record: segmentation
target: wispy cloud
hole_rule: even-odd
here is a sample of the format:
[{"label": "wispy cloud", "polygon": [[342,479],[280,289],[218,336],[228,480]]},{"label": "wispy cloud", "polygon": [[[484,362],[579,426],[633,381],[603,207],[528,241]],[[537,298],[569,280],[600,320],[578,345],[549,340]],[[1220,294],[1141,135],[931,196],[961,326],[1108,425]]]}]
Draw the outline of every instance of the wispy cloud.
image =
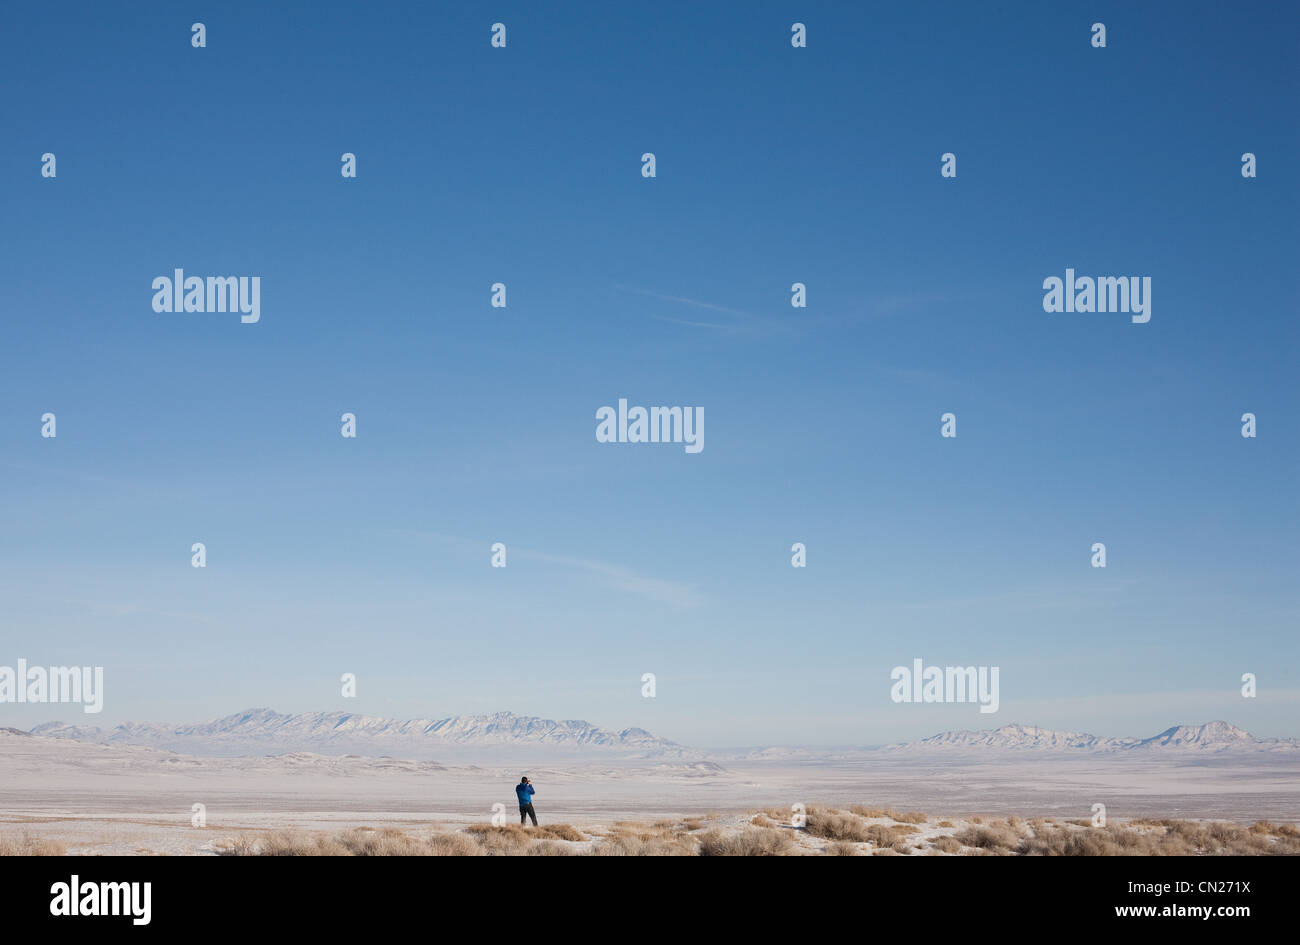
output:
[{"label": "wispy cloud", "polygon": [[1105,597],[1124,593],[1140,583],[1136,578],[1113,578],[1082,583],[1048,585],[996,591],[980,594],[949,597],[936,597],[912,600],[901,606],[911,610],[953,610],[962,611],[981,606],[996,607],[1007,612],[1017,612],[1047,610],[1064,610],[1094,607]]},{"label": "wispy cloud", "polygon": [[188,620],[212,623],[214,619],[210,616],[185,612],[162,610],[133,603],[124,603],[104,602],[96,605],[97,609],[102,613],[116,617],[145,616],[154,616],[182,620]]},{"label": "wispy cloud", "polygon": [[928,294],[911,294],[907,295],[895,295],[887,296],[874,300],[868,305],[872,314],[879,316],[889,315],[913,307],[951,301],[947,296]]},{"label": "wispy cloud", "polygon": [[880,368],[883,374],[894,379],[910,383],[929,385],[947,383],[951,380],[943,373],[928,369],[924,369],[888,366]]},{"label": "wispy cloud", "polygon": [[117,485],[117,481],[102,476],[50,466],[36,466],[28,464],[9,462],[0,463],[0,467],[7,468],[27,473],[36,473],[44,479],[52,477],[62,477],[84,483],[104,484]]},{"label": "wispy cloud", "polygon": [[512,548],[510,554],[515,556],[581,570],[601,576],[617,588],[679,607],[692,607],[701,603],[703,597],[691,586],[678,582],[643,575],[623,567],[604,562]]},{"label": "wispy cloud", "polygon": [[621,292],[719,314],[726,318],[700,319],[683,318],[657,313],[649,314],[654,319],[693,328],[708,330],[722,334],[751,335],[781,332],[833,330],[837,327],[890,316],[912,308],[953,301],[951,297],[935,294],[894,294],[864,301],[850,314],[812,314],[811,310],[791,310],[790,317],[778,318],[758,315],[745,310],[700,299],[615,283],[614,288]]},{"label": "wispy cloud", "polygon": [[701,319],[681,318],[659,313],[650,313],[651,318],[669,323],[730,335],[759,334],[790,330],[794,327],[792,322],[759,316],[744,310],[708,301],[619,284],[615,284],[614,288],[619,291],[655,300],[693,308],[723,316],[723,318]]},{"label": "wispy cloud", "polygon": [[[611,586],[679,607],[695,607],[705,599],[693,586],[680,582],[649,576],[621,566],[601,561],[537,551],[510,545],[508,551],[510,559],[522,558],[588,572],[605,579]],[[416,529],[404,528],[400,529],[376,529],[380,533],[420,536],[450,543],[476,555],[489,545],[482,539],[468,539]]]},{"label": "wispy cloud", "polygon": [[651,315],[655,319],[672,323],[693,327],[716,329],[724,330],[735,326],[724,325],[719,323],[696,321],[674,318],[668,316],[656,315]]},{"label": "wispy cloud", "polygon": [[682,296],[670,295],[639,288],[616,284],[615,288],[621,291],[628,292],[664,301],[672,302],[709,310],[749,318],[755,317],[751,313],[738,309],[713,303]]}]

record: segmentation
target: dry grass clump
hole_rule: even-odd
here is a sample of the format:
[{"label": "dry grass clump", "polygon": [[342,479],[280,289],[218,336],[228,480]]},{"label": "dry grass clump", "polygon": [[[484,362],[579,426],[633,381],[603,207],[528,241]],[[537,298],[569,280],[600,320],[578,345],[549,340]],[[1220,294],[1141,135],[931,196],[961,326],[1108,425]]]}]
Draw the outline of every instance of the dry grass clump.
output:
[{"label": "dry grass clump", "polygon": [[1112,826],[1072,830],[1068,827],[1046,826],[1020,841],[1017,851],[1020,855],[1071,856],[1109,856],[1131,854],[1153,853],[1141,833]]},{"label": "dry grass clump", "polygon": [[852,805],[849,809],[853,813],[866,818],[886,818],[901,823],[917,824],[927,822],[927,815],[921,812],[908,812],[900,813],[891,808],[873,808],[862,805]]},{"label": "dry grass clump", "polygon": [[499,827],[480,825],[471,825],[466,832],[475,839],[487,855],[501,856],[520,855],[534,841],[525,828],[512,824]]},{"label": "dry grass clump", "polygon": [[714,829],[699,837],[699,856],[776,856],[793,855],[795,845],[790,832],[780,829],[747,827],[738,833],[728,835]]},{"label": "dry grass clump", "polygon": [[521,838],[513,832],[508,833],[508,838],[490,832],[496,828],[488,828],[488,832],[448,833],[436,833],[422,837],[391,828],[377,830],[367,827],[360,827],[343,833],[336,840],[347,852],[342,855],[367,856],[478,856],[485,852],[504,853],[518,846],[526,846],[532,837]]},{"label": "dry grass clump", "polygon": [[607,856],[691,856],[697,853],[697,839],[689,830],[699,830],[701,825],[697,822],[681,823],[670,821],[661,821],[650,824],[622,821],[614,824],[589,852],[590,855]]},{"label": "dry grass clump", "polygon": [[575,828],[567,824],[543,825],[535,827],[526,827],[514,824],[499,826],[484,824],[474,824],[467,827],[466,832],[481,840],[488,836],[507,837],[513,842],[522,843],[544,839],[563,840],[573,842],[585,841],[587,837]]},{"label": "dry grass clump", "polygon": [[1199,833],[1195,830],[1196,825],[1188,823],[1169,828],[1169,832],[1178,834],[1189,843],[1198,844],[1205,853],[1216,855],[1300,855],[1300,832],[1288,825],[1269,832],[1266,827],[1256,830],[1254,826],[1247,828],[1225,822],[1214,822],[1204,826],[1203,831]]},{"label": "dry grass clump", "polygon": [[[702,818],[698,817],[690,817],[677,822],[674,828],[677,831],[697,831],[703,829],[706,825],[706,821],[717,819],[717,815],[711,815]],[[778,826],[786,822],[781,821],[777,821]]]},{"label": "dry grass clump", "polygon": [[474,838],[489,857],[509,857],[520,852],[533,841],[526,830],[518,824],[505,824],[498,828],[488,824],[472,824],[465,828],[465,833]]},{"label": "dry grass clump", "polygon": [[1287,838],[1300,839],[1300,828],[1293,824],[1287,824],[1275,825],[1268,821],[1258,821],[1249,828],[1251,833]]},{"label": "dry grass clump", "polygon": [[[904,839],[907,835],[918,832],[918,828],[909,824],[867,824],[857,815],[815,810],[808,813],[806,828],[808,834],[833,841],[868,842],[880,847],[897,848],[905,846]],[[868,808],[857,808],[864,811]]]},{"label": "dry grass clump", "polygon": [[968,827],[955,834],[954,838],[963,845],[977,849],[995,852],[1009,851],[1015,848],[1020,840],[1020,835],[1011,827],[990,825]]},{"label": "dry grass clump", "polygon": [[891,848],[900,853],[906,853],[909,848],[904,839],[910,834],[917,832],[917,828],[909,825],[877,825],[867,826],[866,833],[869,841],[882,848]]},{"label": "dry grass clump", "polygon": [[296,829],[276,830],[262,838],[251,847],[258,856],[343,856],[351,853],[335,838],[319,834],[308,834]]},{"label": "dry grass clump", "polygon": [[524,855],[531,856],[568,856],[577,855],[579,851],[561,842],[547,839],[535,842],[527,847]]},{"label": "dry grass clump", "polygon": [[233,855],[253,856],[349,856],[351,852],[335,838],[319,834],[308,834],[296,829],[276,830],[257,838],[243,838],[225,851]]},{"label": "dry grass clump", "polygon": [[361,826],[335,836],[308,833],[291,829],[274,831],[261,836],[245,835],[237,837],[223,846],[214,848],[217,855],[250,856],[468,856],[483,855],[483,849],[471,838],[463,834],[435,834],[422,838],[391,828],[380,830]]},{"label": "dry grass clump", "polygon": [[631,834],[618,834],[599,842],[588,851],[588,855],[603,856],[693,856],[697,854],[696,846],[690,835],[684,835],[680,838],[664,837],[642,837]]},{"label": "dry grass clump", "polygon": [[61,856],[66,854],[66,847],[61,843],[56,841],[39,839],[26,832],[17,835],[11,834],[0,834],[0,856]]},{"label": "dry grass clump", "polygon": [[[851,814],[831,808],[810,808],[803,835],[823,839],[821,846],[800,840],[800,834],[758,813],[735,827],[707,828],[698,820],[621,821],[590,836],[567,823],[540,827],[472,825],[460,831],[406,831],[395,828],[357,827],[334,834],[288,829],[249,833],[212,845],[218,854],[244,856],[781,856],[814,853],[837,856],[931,854],[1055,856],[1300,855],[1300,827],[1260,821],[1248,826],[1221,821],[1142,819],[1095,827],[1034,817],[1027,824],[1018,818],[975,818],[955,833],[925,838],[912,822],[925,822],[924,815],[882,813],[893,822],[868,823],[862,812],[879,813],[873,809],[856,806]],[[12,832],[0,834],[0,855],[64,855],[63,844]],[[954,828],[952,821],[938,822]]]},{"label": "dry grass clump", "polygon": [[1162,819],[1144,819],[1094,828],[1045,827],[1035,830],[1033,835],[1022,840],[1017,851],[1023,855],[1067,856],[1102,856],[1265,855],[1300,855],[1300,836],[1294,836],[1266,822],[1258,822],[1249,828],[1225,822],[1198,823],[1193,821]]},{"label": "dry grass clump", "polygon": [[672,822],[663,822],[659,824],[646,824],[635,822],[621,821],[616,823],[606,830],[605,839],[629,838],[645,842],[660,840],[672,841],[683,835],[686,829],[684,825],[679,825]]},{"label": "dry grass clump", "polygon": [[499,826],[489,824],[477,823],[466,827],[465,832],[476,837],[493,834],[505,834],[525,838],[528,834],[524,827],[510,823]]},{"label": "dry grass clump", "polygon": [[378,830],[366,827],[358,827],[344,833],[336,840],[353,856],[388,856],[419,855],[422,851],[420,841],[397,829],[389,828]]},{"label": "dry grass clump", "polygon": [[805,827],[809,834],[823,839],[858,842],[868,841],[871,837],[868,831],[868,825],[860,818],[851,814],[844,814],[834,811],[824,811],[820,809],[815,809],[808,812]]},{"label": "dry grass clump", "polygon": [[219,856],[248,856],[257,855],[257,851],[258,839],[248,835],[241,835],[230,839],[213,844],[213,852]]},{"label": "dry grass clump", "polygon": [[435,834],[426,839],[427,855],[436,856],[476,856],[483,855],[482,847],[473,839],[461,833],[452,833],[448,834]]},{"label": "dry grass clump", "polygon": [[952,828],[956,825],[950,820],[941,820],[938,824],[939,827],[944,828]]},{"label": "dry grass clump", "polygon": [[866,818],[878,818],[888,816],[890,812],[886,809],[869,807],[864,805],[851,805],[849,809],[851,813]]},{"label": "dry grass clump", "polygon": [[958,854],[963,848],[963,844],[951,835],[941,835],[932,840],[932,846],[945,853],[952,854]]},{"label": "dry grass clump", "polygon": [[393,828],[356,827],[337,835],[311,834],[296,830],[281,830],[262,835],[242,835],[216,850],[219,854],[242,856],[395,856],[563,855],[572,851],[566,844],[587,840],[586,836],[571,826],[562,824],[529,830],[516,825],[494,826],[478,824],[469,826],[464,832],[437,833],[421,836]]}]

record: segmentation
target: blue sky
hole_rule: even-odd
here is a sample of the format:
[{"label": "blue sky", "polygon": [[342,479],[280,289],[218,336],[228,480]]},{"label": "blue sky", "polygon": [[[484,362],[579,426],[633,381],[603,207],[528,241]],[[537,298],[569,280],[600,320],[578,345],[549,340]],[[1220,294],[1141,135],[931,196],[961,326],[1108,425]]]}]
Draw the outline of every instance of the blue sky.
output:
[{"label": "blue sky", "polygon": [[[28,7],[0,44],[4,232],[0,388],[0,661],[105,666],[105,712],[93,719],[68,706],[0,706],[0,723],[204,719],[255,705],[416,717],[502,710],[646,729],[693,745],[876,743],[1014,721],[1125,736],[1224,717],[1263,735],[1300,736],[1297,626],[1296,152],[1295,10],[1272,4],[864,5],[808,3],[500,4],[477,10],[325,3]],[[889,669],[918,657],[931,664],[1000,666],[1001,711],[891,703]],[[595,411],[620,399],[705,408],[705,450],[595,442]],[[180,266],[190,275],[260,275],[262,318],[153,312],[151,280]],[[1065,272],[1152,277],[1152,318],[1042,311],[1042,281]],[[1241,673],[1258,674],[1259,698],[1240,697]],[[358,674],[358,698],[340,698],[341,673]],[[789,46],[792,22],[807,23],[808,49]],[[490,285],[508,284],[508,308],[489,307]],[[340,178],[341,153],[357,154],[358,179]],[[508,544],[508,568],[488,566],[494,541]],[[1107,49],[1089,46],[1092,22],[1107,23]],[[358,415],[357,439],[339,436],[342,412]],[[808,568],[790,567],[792,542],[807,543]],[[1241,178],[1242,152],[1257,154],[1259,178]],[[494,21],[507,24],[508,48],[489,48]],[[1108,568],[1089,567],[1094,541],[1107,543]],[[189,46],[193,21],[207,24],[207,49]],[[938,436],[945,411],[958,415],[957,439]],[[808,285],[808,308],[789,306],[794,281]],[[58,415],[57,439],[39,436],[44,411]],[[208,568],[189,566],[194,541],[207,544]],[[658,697],[641,698],[642,673],[658,674]],[[957,179],[939,177],[945,151],[957,154]],[[1258,438],[1239,435],[1245,411],[1258,415]],[[45,151],[57,154],[57,179],[39,176]],[[657,154],[657,178],[640,176],[644,151]]]}]

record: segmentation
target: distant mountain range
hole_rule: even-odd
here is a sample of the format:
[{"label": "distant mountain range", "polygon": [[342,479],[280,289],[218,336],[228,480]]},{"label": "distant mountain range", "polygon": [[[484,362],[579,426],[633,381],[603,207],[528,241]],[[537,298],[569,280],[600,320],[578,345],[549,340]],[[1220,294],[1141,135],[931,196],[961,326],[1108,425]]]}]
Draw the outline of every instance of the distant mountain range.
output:
[{"label": "distant mountain range", "polygon": [[204,723],[178,725],[127,722],[110,730],[89,726],[48,723],[32,728],[31,735],[157,748],[199,755],[229,755],[307,751],[331,754],[397,755],[414,758],[457,755],[488,749],[514,749],[526,754],[599,754],[643,758],[682,757],[687,749],[635,727],[613,732],[580,720],[559,721],[516,715],[510,712],[431,719],[396,720],[339,712],[284,714],[260,707]]},{"label": "distant mountain range", "polygon": [[1147,738],[1109,738],[1078,732],[1052,730],[1012,723],[996,729],[951,731],[931,736],[920,741],[887,746],[886,751],[948,751],[961,750],[1119,752],[1162,750],[1195,750],[1212,752],[1235,751],[1300,751],[1300,741],[1292,739],[1261,739],[1225,721],[1212,721],[1198,726],[1179,725]]},{"label": "distant mountain range", "polygon": [[260,707],[208,722],[192,724],[125,723],[109,730],[91,726],[45,723],[32,728],[30,735],[155,748],[196,755],[221,756],[299,752],[439,759],[480,755],[526,759],[584,756],[610,758],[795,762],[823,758],[849,759],[863,755],[975,753],[986,756],[1046,752],[1107,754],[1139,752],[1300,752],[1300,741],[1292,739],[1261,739],[1223,720],[1196,726],[1175,726],[1149,738],[1111,738],[1010,723],[997,729],[950,731],[912,742],[870,749],[765,748],[708,752],[683,746],[640,729],[606,730],[581,720],[555,721],[505,712],[434,719],[397,720],[339,712],[284,714]]}]

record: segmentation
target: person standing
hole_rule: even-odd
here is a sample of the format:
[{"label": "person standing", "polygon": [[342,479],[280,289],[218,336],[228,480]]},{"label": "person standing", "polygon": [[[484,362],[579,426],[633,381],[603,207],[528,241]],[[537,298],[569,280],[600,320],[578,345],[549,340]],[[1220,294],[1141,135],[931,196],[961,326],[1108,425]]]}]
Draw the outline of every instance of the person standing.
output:
[{"label": "person standing", "polygon": [[528,778],[524,776],[515,788],[519,804],[521,826],[525,824],[526,818],[531,818],[533,827],[538,825],[536,814],[531,798],[535,791]]}]

